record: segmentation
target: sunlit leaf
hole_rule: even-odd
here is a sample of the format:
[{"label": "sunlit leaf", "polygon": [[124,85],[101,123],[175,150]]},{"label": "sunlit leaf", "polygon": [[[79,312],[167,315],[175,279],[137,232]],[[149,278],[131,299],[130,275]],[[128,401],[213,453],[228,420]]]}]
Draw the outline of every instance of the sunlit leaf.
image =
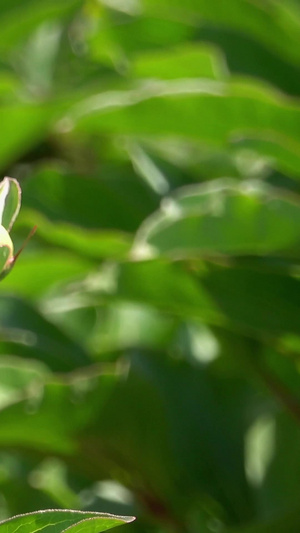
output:
[{"label": "sunlit leaf", "polygon": [[265,187],[260,182],[238,184],[232,180],[212,182],[207,186],[191,187],[178,192],[174,197],[164,201],[160,211],[145,222],[138,235],[135,247],[135,254],[142,253],[143,249],[151,255],[166,254],[179,257],[204,257],[221,254],[246,255],[255,254],[260,255],[277,252],[287,253],[293,249],[293,256],[295,256],[299,240],[300,218],[300,205],[298,198],[285,196],[275,189]]},{"label": "sunlit leaf", "polygon": [[6,177],[0,184],[0,224],[9,232],[18,214],[20,208],[21,202],[21,190],[19,185],[17,181],[11,178]]},{"label": "sunlit leaf", "polygon": [[60,510],[44,510],[13,517],[0,523],[0,531],[7,533],[14,533],[17,529],[21,533],[34,533],[46,529],[55,533],[61,533],[67,530],[73,533],[85,532],[88,533],[98,533],[129,522],[133,521],[134,517],[121,517],[100,513]]}]

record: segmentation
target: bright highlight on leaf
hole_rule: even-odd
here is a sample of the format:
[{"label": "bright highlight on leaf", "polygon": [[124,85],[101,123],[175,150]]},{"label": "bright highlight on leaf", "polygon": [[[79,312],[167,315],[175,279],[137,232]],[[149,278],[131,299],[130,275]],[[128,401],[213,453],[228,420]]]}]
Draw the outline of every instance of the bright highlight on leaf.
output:
[{"label": "bright highlight on leaf", "polygon": [[252,180],[241,182],[231,179],[220,179],[213,182],[187,187],[180,189],[168,199],[164,199],[159,210],[145,220],[137,235],[133,254],[139,257],[144,249],[147,253],[147,257],[154,257],[160,254],[184,258],[205,256],[205,254],[216,254],[238,255],[276,253],[296,247],[299,238],[300,208],[298,198],[290,195],[282,195],[275,187]]},{"label": "bright highlight on leaf", "polygon": [[21,189],[18,182],[14,178],[5,177],[0,185],[0,221],[2,226],[8,231],[10,231],[15,221],[20,209],[21,203]]},{"label": "bright highlight on leaf", "polygon": [[134,521],[135,517],[126,517],[102,513],[77,511],[71,510],[44,510],[26,514],[18,515],[12,518],[0,522],[0,533],[14,533],[18,530],[18,533],[32,533],[41,532],[46,529],[48,533],[64,533],[67,529],[69,533],[100,533],[108,530],[120,525]]},{"label": "bright highlight on leaf", "polygon": [[0,250],[0,272],[4,271],[8,268],[10,263],[13,258],[13,244],[9,235],[9,234],[3,226],[0,226],[0,241],[1,245]]},{"label": "bright highlight on leaf", "polygon": [[21,248],[14,257],[13,253],[14,250],[12,241],[8,232],[10,231],[20,210],[21,202],[21,189],[17,180],[6,176],[0,184],[0,223],[1,221],[0,230],[0,280],[4,278],[9,272],[30,238],[36,232],[36,226],[32,230]]}]

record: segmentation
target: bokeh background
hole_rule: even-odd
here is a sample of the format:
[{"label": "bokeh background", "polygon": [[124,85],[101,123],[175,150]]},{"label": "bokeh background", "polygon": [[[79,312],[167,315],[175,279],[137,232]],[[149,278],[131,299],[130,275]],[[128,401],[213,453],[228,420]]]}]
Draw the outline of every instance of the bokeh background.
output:
[{"label": "bokeh background", "polygon": [[300,529],[300,382],[299,371],[300,343],[300,4],[298,0],[32,0],[0,0],[0,173],[19,179],[23,193],[22,209],[11,234],[17,250],[34,224],[39,228],[10,275],[0,285],[0,518],[43,508],[75,508],[137,515],[137,522],[126,526],[128,533],[297,533]]}]

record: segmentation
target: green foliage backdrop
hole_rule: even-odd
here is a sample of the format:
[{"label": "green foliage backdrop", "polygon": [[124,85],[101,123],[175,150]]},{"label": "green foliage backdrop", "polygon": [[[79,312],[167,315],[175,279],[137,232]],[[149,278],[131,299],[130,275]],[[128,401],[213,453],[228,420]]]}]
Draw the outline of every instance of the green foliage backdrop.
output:
[{"label": "green foliage backdrop", "polygon": [[22,209],[11,233],[16,250],[33,226],[38,225],[37,233],[0,289],[0,518],[52,507],[135,515],[139,520],[126,526],[128,533],[297,533],[300,528],[300,375],[300,1],[195,0],[1,0],[0,5],[0,161],[1,173],[18,179],[22,188]]}]

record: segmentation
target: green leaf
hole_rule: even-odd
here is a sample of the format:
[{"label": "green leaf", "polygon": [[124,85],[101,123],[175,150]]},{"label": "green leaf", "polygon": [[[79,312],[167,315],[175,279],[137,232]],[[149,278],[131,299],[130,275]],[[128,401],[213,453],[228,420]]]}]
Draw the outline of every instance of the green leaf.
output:
[{"label": "green leaf", "polygon": [[191,77],[216,79],[222,77],[222,64],[220,60],[220,55],[213,47],[209,47],[204,45],[194,44],[195,45],[177,47],[170,50],[159,50],[151,53],[147,52],[138,56],[133,63],[133,74],[137,77],[146,77],[162,79],[191,78]]},{"label": "green leaf", "polygon": [[146,261],[127,263],[123,263],[120,267],[118,273],[116,291],[114,296],[123,300],[140,302],[157,307],[161,310],[183,317],[190,316],[196,316],[200,317],[205,321],[219,322],[220,314],[216,306],[208,293],[193,275],[183,266],[179,264],[171,264],[164,261],[156,261]]},{"label": "green leaf", "polygon": [[[13,291],[14,295],[25,296],[31,300],[37,299],[48,292],[50,286],[59,288],[63,283],[76,281],[84,276],[87,276],[93,267],[93,263],[84,257],[71,253],[66,250],[55,250],[48,248],[49,249],[28,253],[24,253],[11,274],[5,280],[3,284],[3,290],[8,291]],[[74,236],[74,242],[77,237]]]},{"label": "green leaf", "polygon": [[[80,5],[80,0],[67,0],[63,3],[57,0],[48,0],[42,3],[36,0],[31,0],[24,2],[17,0],[11,2],[4,1],[1,6],[0,19],[3,30],[0,41],[0,47],[1,53],[9,51],[12,47],[17,45],[23,38],[23,40],[40,25],[45,22],[65,17],[69,15]],[[15,15],[17,11],[18,16]]]},{"label": "green leaf", "polygon": [[238,0],[228,0],[225,5],[218,5],[218,10],[215,3],[208,0],[189,0],[183,4],[180,0],[167,0],[163,2],[156,0],[143,0],[143,6],[146,13],[152,16],[189,20],[191,24],[196,25],[201,28],[203,26],[222,28],[231,28],[254,38],[276,52],[280,56],[286,57],[290,62],[299,64],[299,49],[297,45],[299,41],[298,27],[299,23],[299,12],[297,4],[290,2],[281,3],[272,0],[263,6],[259,3],[245,2]]},{"label": "green leaf", "polygon": [[18,182],[14,178],[5,177],[0,184],[0,224],[9,232],[19,212],[20,207],[21,203],[21,189]]},{"label": "green leaf", "polygon": [[90,362],[89,358],[85,352],[80,346],[73,342],[56,327],[48,321],[33,307],[23,300],[12,297],[1,295],[0,302],[0,322],[1,326],[0,331],[1,334],[0,343],[2,353],[11,353],[31,358],[33,357],[45,363],[54,370],[61,371],[71,370],[77,367],[86,366]]},{"label": "green leaf", "polygon": [[3,273],[4,268],[10,255],[11,251],[9,247],[7,246],[1,246],[0,249],[0,273]]},{"label": "green leaf", "polygon": [[49,533],[62,533],[67,530],[71,533],[99,533],[120,525],[134,521],[134,517],[123,517],[102,513],[67,510],[45,510],[16,516],[0,523],[0,533],[14,533],[17,531],[20,533],[35,533],[39,531],[45,530]]},{"label": "green leaf", "polygon": [[41,140],[49,130],[51,122],[54,118],[55,106],[31,104],[23,103],[11,103],[0,106],[0,120],[2,128],[5,133],[2,138],[0,149],[0,167],[5,168],[12,161],[16,160],[25,153],[35,146],[40,144]]},{"label": "green leaf", "polygon": [[144,223],[137,236],[135,250],[137,256],[144,251],[151,256],[162,254],[186,258],[225,254],[241,255],[246,254],[260,255],[291,250],[298,258],[297,247],[299,242],[300,208],[298,198],[285,196],[277,190],[257,182],[239,183],[232,180],[221,180],[203,185],[183,189],[162,204],[161,210]]},{"label": "green leaf", "polygon": [[[159,197],[133,173],[131,168],[115,165],[102,169],[101,176],[97,177],[90,175],[83,181],[81,176],[73,172],[66,171],[63,167],[43,166],[27,180],[22,188],[23,192],[23,206],[40,211],[52,222],[65,222],[86,228],[92,229],[110,230],[135,231],[141,223],[158,205]],[[78,234],[73,236],[73,248],[79,250],[85,237],[79,229]],[[92,245],[93,237],[91,232],[84,248],[88,248],[88,240]],[[71,238],[66,235],[67,246]],[[44,225],[42,221],[42,234],[44,234]],[[72,231],[76,234],[76,228]],[[51,231],[49,237],[51,240]]]},{"label": "green leaf", "polygon": [[[228,143],[234,143],[243,138],[266,142],[273,147],[274,160],[279,166],[286,163],[287,152],[299,160],[299,138],[298,129],[300,110],[297,100],[288,100],[260,82],[246,80],[232,81],[226,83],[200,79],[183,79],[157,82],[126,91],[115,91],[93,96],[76,105],[66,117],[68,121],[81,135],[94,133],[119,134],[133,136],[179,138],[195,139],[207,146],[228,147]],[[263,146],[259,150],[259,143],[256,150],[264,154]],[[284,152],[284,158],[282,163],[282,147]],[[277,154],[276,147],[281,148]]]},{"label": "green leaf", "polygon": [[[23,209],[18,219],[18,226],[24,226],[29,229],[36,225],[38,226],[38,237],[47,243],[61,247],[76,252],[81,255],[92,259],[113,258],[111,257],[121,258],[127,255],[131,245],[131,236],[124,232],[113,230],[88,230],[81,227],[73,225],[69,223],[60,222],[53,223],[37,211]],[[78,260],[74,253],[74,261]]]},{"label": "green leaf", "polygon": [[[14,444],[23,448],[40,450],[45,454],[58,455],[64,457],[72,457],[78,453],[84,470],[92,469],[92,476],[95,480],[101,478],[101,473],[97,469],[97,465],[103,459],[94,457],[92,461],[85,464],[84,457],[80,451],[81,447],[77,439],[78,433],[86,433],[86,427],[94,421],[98,425],[103,413],[108,399],[113,392],[119,380],[119,375],[111,373],[94,374],[92,378],[84,374],[57,378],[49,376],[48,380],[44,369],[40,370],[35,383],[39,383],[40,387],[22,387],[19,380],[18,389],[19,393],[13,400],[5,380],[5,368],[1,383],[3,398],[6,402],[6,407],[0,410],[1,429],[0,434],[0,447]],[[12,358],[13,362],[18,363],[18,358]],[[19,366],[19,374],[23,368]]]}]

